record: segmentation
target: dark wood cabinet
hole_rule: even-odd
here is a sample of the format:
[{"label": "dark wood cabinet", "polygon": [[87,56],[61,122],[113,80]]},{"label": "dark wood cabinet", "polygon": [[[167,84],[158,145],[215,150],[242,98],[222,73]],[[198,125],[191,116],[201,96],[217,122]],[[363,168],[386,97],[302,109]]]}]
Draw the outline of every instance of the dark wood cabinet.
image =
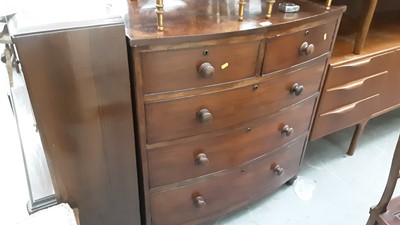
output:
[{"label": "dark wood cabinet", "polygon": [[145,209],[146,223],[157,225],[196,224],[216,218],[270,193],[286,182],[294,178],[299,171],[317,103],[337,30],[344,7],[334,7],[327,12],[324,5],[308,1],[295,1],[303,10],[296,14],[287,14],[280,12],[274,6],[273,15],[269,20],[264,19],[265,10],[263,1],[251,1],[252,9],[242,23],[238,22],[233,1],[189,2],[180,8],[170,10],[165,15],[165,31],[158,31],[154,12],[146,7],[142,1],[131,1],[129,15],[126,19],[127,33],[131,47],[130,54],[137,131],[143,203]]},{"label": "dark wood cabinet", "polygon": [[[58,202],[67,202],[73,207],[79,209],[80,220],[83,225],[137,225],[141,224],[140,217],[133,119],[126,40],[124,34],[124,25],[121,17],[111,15],[106,11],[92,11],[93,15],[78,10],[72,15],[68,12],[59,12],[54,20],[47,16],[45,22],[40,20],[40,13],[20,13],[14,16],[8,25],[10,29],[32,104],[32,106],[40,134]],[[57,20],[63,17],[63,21]],[[83,16],[84,20],[79,15]]]}]

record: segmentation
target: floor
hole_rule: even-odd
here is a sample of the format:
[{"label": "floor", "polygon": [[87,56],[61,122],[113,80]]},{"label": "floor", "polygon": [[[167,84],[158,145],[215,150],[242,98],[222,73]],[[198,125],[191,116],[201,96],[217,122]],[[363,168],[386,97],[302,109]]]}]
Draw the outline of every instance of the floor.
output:
[{"label": "floor", "polygon": [[[309,143],[301,171],[298,179],[293,186],[284,186],[272,195],[232,213],[209,225],[263,225],[267,224],[282,225],[292,225],[296,224],[307,225],[364,225],[368,217],[369,207],[377,203],[383,191],[390,165],[391,159],[400,130],[400,109],[374,119],[368,124],[358,146],[354,156],[350,157],[345,154],[354,128],[346,129],[314,142]],[[13,225],[27,217],[26,204],[29,198],[23,161],[15,121],[7,98],[8,86],[7,77],[3,66],[0,66],[0,176],[1,183],[0,188],[0,225]],[[400,187],[396,193],[400,195]]]}]

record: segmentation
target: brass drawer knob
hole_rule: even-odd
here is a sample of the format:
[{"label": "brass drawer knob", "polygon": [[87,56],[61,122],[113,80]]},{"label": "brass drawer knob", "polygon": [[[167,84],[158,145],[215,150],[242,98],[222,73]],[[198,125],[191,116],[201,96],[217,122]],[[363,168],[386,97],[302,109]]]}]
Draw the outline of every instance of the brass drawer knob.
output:
[{"label": "brass drawer knob", "polygon": [[285,126],[281,129],[281,133],[284,134],[286,134],[286,136],[290,136],[294,131],[294,129],[290,127],[288,126],[290,125],[283,125]]},{"label": "brass drawer knob", "polygon": [[203,62],[205,63],[202,63],[199,67],[198,71],[203,78],[211,78],[215,72],[215,68],[209,63],[207,62]]},{"label": "brass drawer knob", "polygon": [[293,84],[290,90],[291,95],[292,94],[296,94],[294,95],[299,96],[302,92],[304,90],[304,86],[301,85],[297,83],[296,83],[294,84]]},{"label": "brass drawer knob", "polygon": [[299,50],[301,55],[309,55],[313,53],[314,51],[314,45],[312,44],[307,43],[309,42],[303,42],[301,46],[300,45],[300,50]]},{"label": "brass drawer knob", "polygon": [[201,109],[200,111],[196,113],[196,116],[199,121],[203,123],[207,123],[212,121],[212,115],[208,109]]},{"label": "brass drawer knob", "polygon": [[209,164],[209,159],[208,159],[206,154],[205,153],[201,153],[197,155],[195,159],[195,163],[199,165],[205,166]]},{"label": "brass drawer knob", "polygon": [[206,203],[203,197],[201,196],[197,196],[194,200],[194,204],[196,208],[204,208],[206,205]]},{"label": "brass drawer knob", "polygon": [[279,164],[276,164],[273,168],[273,172],[274,172],[279,176],[283,175],[285,171],[284,167],[283,169]]}]

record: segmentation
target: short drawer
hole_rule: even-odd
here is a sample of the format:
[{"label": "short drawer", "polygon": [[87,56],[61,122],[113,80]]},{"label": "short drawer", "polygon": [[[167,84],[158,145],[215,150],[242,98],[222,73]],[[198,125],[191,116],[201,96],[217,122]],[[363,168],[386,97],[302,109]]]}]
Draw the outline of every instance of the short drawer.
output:
[{"label": "short drawer", "polygon": [[325,90],[334,88],[370,77],[384,73],[388,70],[391,61],[393,63],[394,52],[387,53],[378,55],[343,64],[330,66],[325,83]]},{"label": "short drawer", "polygon": [[145,94],[154,93],[166,92],[212,85],[227,82],[248,78],[256,75],[256,67],[260,42],[256,41],[247,43],[233,44],[184,49],[146,52],[141,53],[143,88]]},{"label": "short drawer", "polygon": [[[147,135],[147,143],[152,143],[171,140],[205,133],[236,125],[271,114],[291,105],[316,93],[319,89],[325,64],[325,60],[319,60],[306,68],[270,79],[258,84],[214,93],[210,93],[197,96],[165,101],[145,103]],[[296,86],[302,86],[302,91],[297,93],[290,91]]]},{"label": "short drawer", "polygon": [[[296,142],[289,144],[279,149],[267,157],[261,158],[251,164],[245,165],[242,167],[233,169],[204,181],[190,184],[186,186],[176,188],[166,191],[154,192],[150,194],[150,203],[153,207],[151,209],[152,224],[157,225],[169,225],[184,224],[208,216],[212,217],[228,208],[232,209],[239,207],[249,200],[271,192],[286,182],[298,173],[305,140],[304,136]],[[281,168],[279,174],[277,168]]]},{"label": "short drawer", "polygon": [[314,27],[313,27],[297,32],[267,39],[266,44],[265,57],[263,67],[263,74],[269,73],[275,71],[290,67],[297,64],[307,61],[330,51],[335,31],[336,21],[333,21],[328,23]]},{"label": "short drawer", "polygon": [[388,71],[385,71],[368,76],[328,89],[324,91],[321,104],[318,113],[321,114],[325,113],[340,107],[340,106],[347,105],[365,98],[379,93],[381,87],[384,83],[388,75]]},{"label": "short drawer", "polygon": [[379,94],[377,94],[363,99],[322,114],[316,116],[316,119],[313,128],[311,136],[311,141],[342,129],[351,126],[364,119],[370,116],[373,111],[376,102],[379,98]]},{"label": "short drawer", "polygon": [[185,143],[154,149],[148,151],[149,182],[151,188],[182,181],[233,167],[258,157],[267,153],[300,136],[308,131],[315,102],[315,98],[310,98],[303,104],[291,110],[287,110],[277,115],[253,121],[229,133],[193,142]]}]

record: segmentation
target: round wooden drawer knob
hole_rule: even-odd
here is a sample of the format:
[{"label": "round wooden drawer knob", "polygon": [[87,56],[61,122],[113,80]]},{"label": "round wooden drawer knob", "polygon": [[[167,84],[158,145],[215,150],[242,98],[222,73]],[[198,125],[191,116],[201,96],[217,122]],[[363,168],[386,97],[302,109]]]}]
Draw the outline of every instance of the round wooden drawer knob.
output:
[{"label": "round wooden drawer knob", "polygon": [[293,84],[290,90],[290,93],[295,94],[297,96],[298,96],[303,92],[304,88],[305,87],[297,83],[296,83],[294,84]]},{"label": "round wooden drawer knob", "polygon": [[198,70],[200,74],[203,78],[211,78],[215,72],[215,69],[210,63],[206,62],[200,65]]},{"label": "round wooden drawer knob", "polygon": [[309,55],[313,53],[314,51],[314,45],[312,44],[307,43],[309,42],[303,42],[301,46],[300,47],[300,54],[305,55]]},{"label": "round wooden drawer knob", "polygon": [[290,136],[294,131],[294,129],[290,127],[288,126],[290,125],[283,125],[285,126],[281,129],[281,133],[284,134],[286,134],[286,136]]},{"label": "round wooden drawer knob", "polygon": [[195,163],[199,165],[205,166],[209,164],[209,160],[206,155],[205,153],[201,153],[197,155],[195,159]]},{"label": "round wooden drawer knob", "polygon": [[273,173],[274,172],[279,176],[283,175],[285,171],[286,170],[279,165],[275,165],[273,169]]},{"label": "round wooden drawer knob", "polygon": [[212,115],[208,109],[201,109],[200,111],[196,113],[196,117],[199,121],[203,123],[207,123],[212,121]]},{"label": "round wooden drawer knob", "polygon": [[194,204],[196,208],[204,208],[206,205],[206,203],[203,197],[201,196],[197,196],[194,200]]}]

